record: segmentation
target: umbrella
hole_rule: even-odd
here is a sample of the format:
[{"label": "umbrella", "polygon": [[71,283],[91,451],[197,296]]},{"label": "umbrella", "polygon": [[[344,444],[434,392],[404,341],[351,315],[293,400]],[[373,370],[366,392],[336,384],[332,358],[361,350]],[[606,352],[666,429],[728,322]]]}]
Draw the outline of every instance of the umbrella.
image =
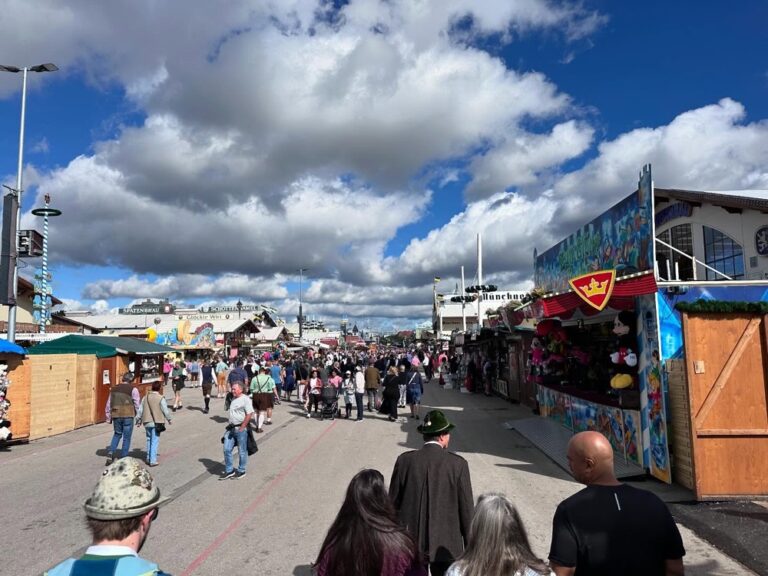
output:
[{"label": "umbrella", "polygon": [[0,338],[0,353],[9,353],[23,355],[27,354],[24,348],[14,343],[8,341],[4,339]]}]

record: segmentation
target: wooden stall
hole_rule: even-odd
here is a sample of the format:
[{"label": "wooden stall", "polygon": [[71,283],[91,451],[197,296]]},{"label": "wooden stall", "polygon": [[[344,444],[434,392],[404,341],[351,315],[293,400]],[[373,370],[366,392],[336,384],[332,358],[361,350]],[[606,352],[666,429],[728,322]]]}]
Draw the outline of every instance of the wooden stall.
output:
[{"label": "wooden stall", "polygon": [[152,382],[163,378],[158,370],[163,354],[175,351],[171,348],[132,338],[71,335],[29,349],[29,361],[31,373],[30,398],[30,440],[69,431],[84,426],[106,421],[105,409],[112,387],[119,383],[123,375],[133,366],[135,377],[135,384],[142,396],[150,390]]},{"label": "wooden stall", "polygon": [[682,317],[685,350],[686,376],[695,493],[698,499],[742,498],[768,495],[768,400],[766,390],[768,383],[768,315],[741,313],[684,313]]},{"label": "wooden stall", "polygon": [[31,411],[31,371],[29,358],[14,354],[1,354],[0,360],[8,365],[8,377],[11,382],[7,392],[7,398],[10,402],[9,418],[11,422],[11,431],[13,435],[13,440],[21,440],[28,439],[30,435]]}]

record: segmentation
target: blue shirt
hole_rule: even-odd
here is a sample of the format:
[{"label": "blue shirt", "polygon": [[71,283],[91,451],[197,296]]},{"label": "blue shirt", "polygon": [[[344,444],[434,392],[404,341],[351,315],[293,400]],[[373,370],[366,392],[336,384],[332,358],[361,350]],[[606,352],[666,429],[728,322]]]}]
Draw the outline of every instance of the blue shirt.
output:
[{"label": "blue shirt", "polygon": [[282,382],[281,374],[282,370],[280,366],[275,364],[271,366],[271,375],[276,384],[278,384]]}]

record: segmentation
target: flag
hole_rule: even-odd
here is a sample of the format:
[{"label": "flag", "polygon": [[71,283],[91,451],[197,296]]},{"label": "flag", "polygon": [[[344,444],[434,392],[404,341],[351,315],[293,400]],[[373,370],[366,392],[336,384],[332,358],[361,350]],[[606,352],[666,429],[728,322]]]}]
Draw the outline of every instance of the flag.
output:
[{"label": "flag", "polygon": [[441,278],[439,276],[435,276],[434,279],[434,283],[437,283],[441,281]]}]

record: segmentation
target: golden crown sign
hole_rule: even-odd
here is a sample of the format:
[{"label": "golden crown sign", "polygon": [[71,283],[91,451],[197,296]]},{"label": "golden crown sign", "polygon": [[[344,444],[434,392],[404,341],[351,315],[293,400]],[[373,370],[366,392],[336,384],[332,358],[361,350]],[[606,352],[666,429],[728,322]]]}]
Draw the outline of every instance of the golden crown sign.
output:
[{"label": "golden crown sign", "polygon": [[575,293],[596,310],[601,311],[607,306],[614,288],[616,274],[615,270],[602,270],[582,275],[569,280],[569,283]]}]

